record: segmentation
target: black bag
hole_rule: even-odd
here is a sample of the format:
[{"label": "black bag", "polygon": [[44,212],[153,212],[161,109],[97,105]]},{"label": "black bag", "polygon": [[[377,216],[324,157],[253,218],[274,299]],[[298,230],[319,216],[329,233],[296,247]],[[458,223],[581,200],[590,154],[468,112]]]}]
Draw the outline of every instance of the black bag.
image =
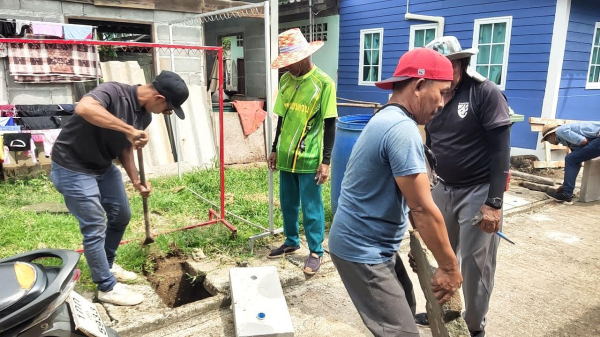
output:
[{"label": "black bag", "polygon": [[12,134],[4,134],[3,137],[4,141],[4,145],[7,146],[10,151],[26,151],[30,150],[31,134],[29,133],[14,133]]}]

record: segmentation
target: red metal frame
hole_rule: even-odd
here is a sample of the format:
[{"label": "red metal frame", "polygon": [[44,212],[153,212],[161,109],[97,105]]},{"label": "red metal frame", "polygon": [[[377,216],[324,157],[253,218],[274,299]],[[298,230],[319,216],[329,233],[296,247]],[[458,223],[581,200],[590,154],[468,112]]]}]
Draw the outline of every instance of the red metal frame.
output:
[{"label": "red metal frame", "polygon": [[[230,230],[234,239],[237,235],[237,229],[228,222],[225,218],[225,178],[224,155],[224,119],[223,114],[224,107],[223,103],[224,91],[223,84],[224,80],[223,71],[223,51],[222,47],[213,47],[182,45],[150,43],[122,42],[90,40],[66,40],[44,39],[28,39],[0,38],[0,44],[7,43],[36,43],[53,44],[76,45],[109,46],[133,48],[163,48],[185,50],[199,50],[216,52],[219,66],[219,77],[218,81],[219,85],[219,142],[220,146],[219,153],[220,179],[220,213],[210,208],[208,212],[209,217],[209,221],[164,232],[151,235],[154,237],[179,231],[183,231],[199,227],[203,227],[220,223]],[[122,245],[131,242],[131,240],[126,240],[119,243]],[[84,251],[80,248],[79,252]]]}]

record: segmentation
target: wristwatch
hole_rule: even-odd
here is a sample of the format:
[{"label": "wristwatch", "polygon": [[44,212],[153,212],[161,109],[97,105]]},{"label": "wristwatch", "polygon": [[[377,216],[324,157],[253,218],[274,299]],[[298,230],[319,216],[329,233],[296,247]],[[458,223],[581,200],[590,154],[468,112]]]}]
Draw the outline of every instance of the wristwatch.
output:
[{"label": "wristwatch", "polygon": [[496,209],[501,209],[503,204],[503,200],[500,198],[496,197],[494,198],[487,198],[485,204],[486,205]]}]

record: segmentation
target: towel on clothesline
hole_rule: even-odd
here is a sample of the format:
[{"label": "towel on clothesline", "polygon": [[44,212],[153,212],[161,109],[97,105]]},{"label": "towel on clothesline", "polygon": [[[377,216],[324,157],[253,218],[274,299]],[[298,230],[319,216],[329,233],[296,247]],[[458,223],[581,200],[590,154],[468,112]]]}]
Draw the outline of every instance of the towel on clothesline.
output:
[{"label": "towel on clothesline", "polygon": [[264,101],[234,101],[233,104],[237,111],[238,112],[243,132],[246,137],[253,133],[261,126],[267,115],[267,112],[263,110]]},{"label": "towel on clothesline", "polygon": [[15,116],[15,112],[14,105],[0,105],[0,117],[13,117]]},{"label": "towel on clothesline", "polygon": [[98,58],[94,46],[82,45],[50,44],[36,43],[9,43],[8,52],[9,70],[15,81],[20,83],[75,82],[95,80],[97,77],[101,77],[101,71],[97,63]]},{"label": "towel on clothesline", "polygon": [[92,35],[93,30],[92,26],[72,25],[67,24],[63,26],[64,32],[64,39],[83,40],[92,40],[93,36]]},{"label": "towel on clothesline", "polygon": [[59,23],[39,22],[32,22],[31,26],[33,35],[42,35],[50,37],[54,37],[63,38],[63,25]]},{"label": "towel on clothesline", "polygon": [[14,120],[12,117],[0,117],[0,126],[13,126],[15,125]]}]

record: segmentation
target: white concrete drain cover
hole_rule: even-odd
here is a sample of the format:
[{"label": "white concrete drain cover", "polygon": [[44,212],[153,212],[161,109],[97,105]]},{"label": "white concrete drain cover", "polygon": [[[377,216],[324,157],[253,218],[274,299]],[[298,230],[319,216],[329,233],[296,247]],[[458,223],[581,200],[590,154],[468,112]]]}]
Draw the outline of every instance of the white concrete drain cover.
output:
[{"label": "white concrete drain cover", "polygon": [[276,266],[264,267],[230,268],[230,281],[234,318],[237,337],[264,336],[294,336],[294,329],[278,275]]}]

